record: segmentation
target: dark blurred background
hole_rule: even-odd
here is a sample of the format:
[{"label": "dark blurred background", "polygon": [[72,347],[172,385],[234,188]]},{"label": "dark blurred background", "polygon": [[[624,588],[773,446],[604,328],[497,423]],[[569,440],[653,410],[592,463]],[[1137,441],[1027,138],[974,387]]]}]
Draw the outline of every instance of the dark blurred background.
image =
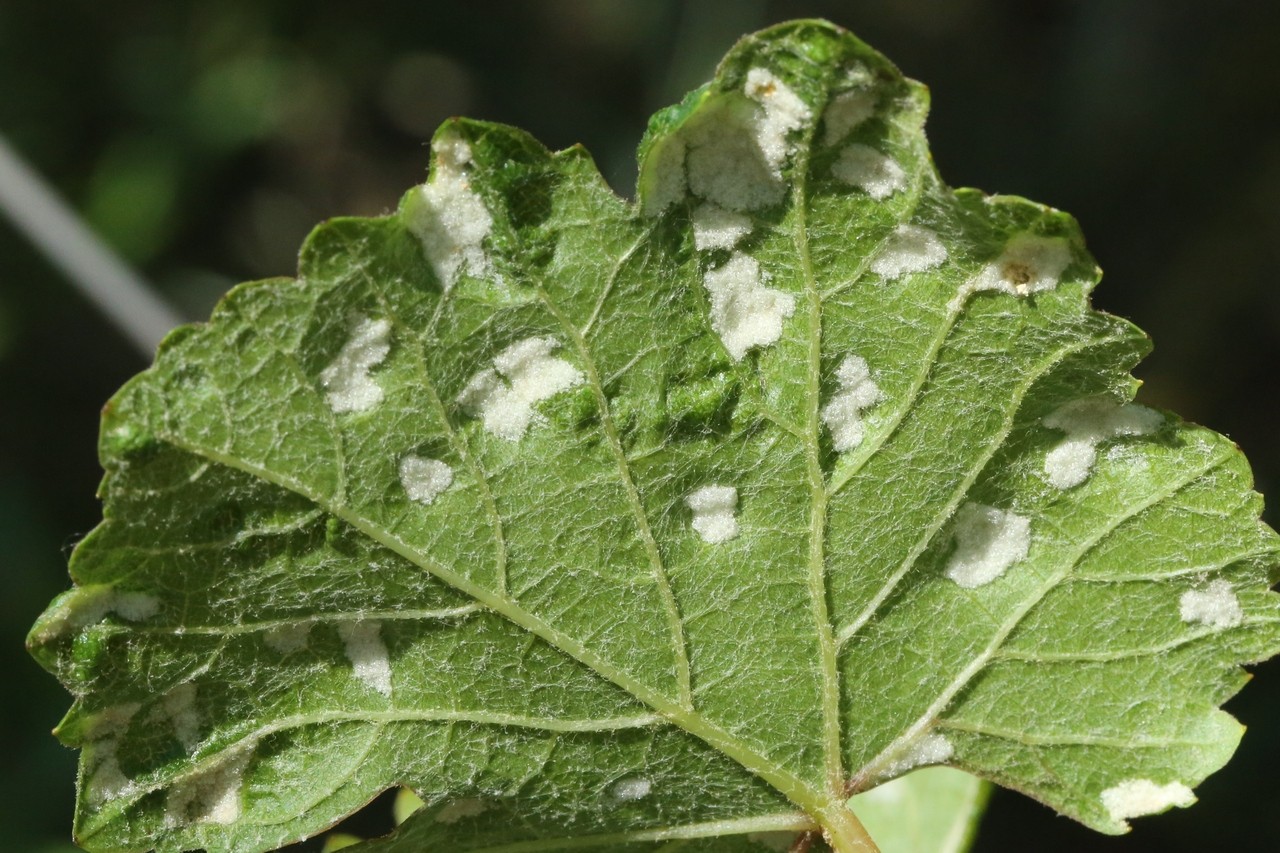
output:
[{"label": "dark blurred background", "polygon": [[[739,34],[792,17],[823,16],[852,29],[933,89],[930,142],[946,181],[1030,197],[1076,214],[1107,276],[1094,303],[1136,321],[1154,337],[1157,350],[1141,369],[1144,399],[1231,435],[1251,457],[1273,526],[1280,518],[1280,286],[1280,4],[1269,2],[943,0],[733,0],[538,0],[534,2],[379,2],[319,4],[297,0],[113,0],[109,2],[0,0],[0,131],[187,319],[203,319],[220,293],[239,280],[292,274],[297,247],[313,223],[336,214],[381,214],[426,173],[426,140],[440,121],[457,113],[519,125],[555,148],[584,142],[620,194],[633,194],[634,150],[649,114],[702,81]],[[1,744],[0,847],[17,851],[68,851],[75,757],[48,734],[70,699],[22,650],[22,636],[47,601],[66,586],[65,553],[99,518],[95,448],[98,408],[146,359],[4,221],[0,219],[0,538],[9,592],[0,597]],[[1251,727],[1238,758],[1200,788],[1198,807],[1145,821],[1124,840],[1099,837],[1017,795],[997,793],[978,840],[978,851],[1280,850],[1280,666],[1272,664],[1228,707]]]}]

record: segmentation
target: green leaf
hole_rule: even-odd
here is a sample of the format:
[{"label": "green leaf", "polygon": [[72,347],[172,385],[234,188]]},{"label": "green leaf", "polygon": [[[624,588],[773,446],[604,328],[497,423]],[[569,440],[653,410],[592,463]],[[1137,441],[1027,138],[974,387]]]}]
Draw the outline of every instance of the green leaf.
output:
[{"label": "green leaf", "polygon": [[883,853],[957,853],[968,849],[987,797],[989,786],[969,774],[946,767],[929,767],[912,772],[855,797],[850,804]]},{"label": "green leaf", "polygon": [[[933,169],[922,132],[927,93],[853,36],[823,22],[796,21],[739,42],[709,84],[654,119],[642,145],[639,203],[616,198],[580,147],[553,154],[515,128],[473,121],[450,121],[434,138],[431,178],[387,218],[333,220],[315,231],[301,253],[299,278],[246,284],[229,294],[208,324],[174,332],[148,369],[107,404],[102,431],[104,521],[74,552],[74,584],[32,629],[31,650],[77,697],[57,735],[82,751],[76,837],[93,850],[264,850],[321,832],[393,785],[413,788],[424,805],[371,850],[768,850],[820,832],[840,852],[871,847],[847,800],[922,765],[946,764],[1021,791],[1102,832],[1124,832],[1128,818],[1191,802],[1191,789],[1230,758],[1241,727],[1217,707],[1245,683],[1241,666],[1280,649],[1280,610],[1268,588],[1280,559],[1243,458],[1226,438],[1130,402],[1137,385],[1127,373],[1149,347],[1138,329],[1088,306],[1099,273],[1069,215],[1024,200],[946,188]],[[929,785],[918,775],[902,808],[964,827],[978,795],[970,782]],[[892,850],[900,841],[880,806],[854,806]]]}]

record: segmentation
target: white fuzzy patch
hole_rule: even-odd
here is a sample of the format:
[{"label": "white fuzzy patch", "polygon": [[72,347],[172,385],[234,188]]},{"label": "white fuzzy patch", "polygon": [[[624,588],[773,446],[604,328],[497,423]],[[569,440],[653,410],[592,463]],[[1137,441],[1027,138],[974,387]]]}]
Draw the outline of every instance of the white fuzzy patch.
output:
[{"label": "white fuzzy patch", "polygon": [[452,824],[464,818],[479,815],[488,810],[489,806],[486,801],[476,798],[461,798],[448,803],[437,812],[435,819],[436,823]]},{"label": "white fuzzy patch", "polygon": [[252,755],[250,749],[241,749],[210,767],[177,781],[170,790],[166,802],[166,825],[173,827],[197,823],[232,824],[241,816],[241,792],[244,772]]},{"label": "white fuzzy patch", "polygon": [[391,671],[388,651],[380,635],[381,624],[376,621],[347,622],[339,625],[338,630],[345,646],[345,652],[352,665],[355,677],[383,695],[390,698],[392,691]]},{"label": "white fuzzy patch", "polygon": [[781,167],[792,150],[787,141],[787,136],[805,125],[812,117],[812,112],[806,103],[778,77],[765,68],[754,68],[749,70],[744,88],[745,95],[761,105],[763,114],[756,123],[756,136],[758,146],[775,177],[781,178]]},{"label": "white fuzzy patch", "polygon": [[796,831],[767,831],[765,832],[753,832],[746,835],[747,841],[777,853],[784,853],[792,847],[799,835]]},{"label": "white fuzzy patch", "polygon": [[120,592],[108,585],[83,586],[72,594],[60,598],[49,618],[42,622],[38,631],[32,639],[43,642],[100,622],[110,613],[115,613],[127,621],[138,622],[156,615],[160,609],[160,599],[147,594],[136,592]]},{"label": "white fuzzy patch", "polygon": [[414,210],[409,226],[418,237],[443,289],[447,291],[454,285],[464,270],[474,276],[481,277],[491,274],[491,263],[482,245],[491,232],[493,219],[479,195],[471,189],[468,173],[473,154],[466,141],[454,135],[447,135],[435,142],[436,165],[431,180],[420,188],[422,204]]},{"label": "white fuzzy patch", "polygon": [[1216,579],[1208,584],[1204,589],[1187,591],[1180,598],[1180,615],[1182,620],[1189,623],[1196,622],[1215,628],[1228,628],[1238,626],[1244,620],[1244,613],[1230,582],[1224,579]]},{"label": "white fuzzy patch", "polygon": [[614,798],[623,802],[639,801],[651,792],[652,784],[649,779],[636,777],[621,780],[614,785],[612,791]]},{"label": "white fuzzy patch", "polygon": [[855,143],[845,147],[831,169],[834,176],[843,183],[860,188],[874,199],[881,200],[907,188],[906,173],[898,163],[883,153],[866,145]]},{"label": "white fuzzy patch", "polygon": [[775,344],[781,337],[783,320],[794,314],[795,300],[792,295],[763,285],[760,267],[756,260],[736,251],[725,264],[704,274],[704,284],[711,298],[711,325],[734,360],[741,360],[749,349]]},{"label": "white fuzzy patch", "polygon": [[722,249],[731,249],[752,230],[752,222],[747,216],[727,210],[710,202],[705,202],[693,211],[692,220],[695,247],[699,250]]},{"label": "white fuzzy patch", "polygon": [[311,626],[311,622],[300,622],[276,627],[265,631],[262,638],[268,647],[280,654],[291,654],[302,650],[307,647]]},{"label": "white fuzzy patch", "polygon": [[873,89],[868,88],[842,92],[833,98],[824,112],[823,119],[825,127],[824,136],[824,144],[830,146],[843,141],[851,132],[874,114],[878,99],[878,93]]},{"label": "white fuzzy patch", "polygon": [[507,441],[518,441],[524,436],[531,424],[543,418],[533,409],[534,405],[581,383],[585,377],[566,360],[550,356],[560,345],[553,337],[531,337],[510,345],[494,358],[494,367],[475,374],[456,400],[470,416],[481,418],[488,432]]},{"label": "white fuzzy patch", "polygon": [[1109,399],[1100,397],[1073,401],[1062,406],[1043,419],[1044,426],[1065,432],[1067,437],[1047,454],[1044,467],[1046,477],[1050,484],[1060,489],[1068,489],[1080,484],[1088,478],[1096,459],[1097,447],[1102,441],[1122,436],[1146,435],[1157,429],[1164,419],[1160,414],[1148,408],[1134,404],[1121,405]]},{"label": "white fuzzy patch", "polygon": [[320,377],[326,392],[326,400],[335,413],[368,411],[381,402],[385,393],[369,374],[370,370],[381,363],[390,351],[389,337],[391,326],[386,319],[373,320],[366,318],[357,318],[350,338],[332,362],[322,370]]},{"label": "white fuzzy patch", "polygon": [[1124,823],[1126,819],[1159,813],[1173,807],[1185,808],[1196,802],[1195,794],[1184,784],[1177,782],[1161,785],[1147,779],[1130,779],[1103,791],[1100,796],[1103,805],[1113,821]]},{"label": "white fuzzy patch", "polygon": [[998,258],[985,266],[974,279],[964,285],[951,305],[955,308],[972,293],[979,291],[997,291],[1019,296],[1052,289],[1058,285],[1062,274],[1071,261],[1069,245],[1064,238],[1041,236],[1029,233],[1021,233],[1012,238]]},{"label": "white fuzzy patch", "polygon": [[954,756],[954,746],[945,736],[935,733],[929,733],[920,737],[890,763],[883,774],[887,777],[898,777],[913,769],[924,766],[942,764]]},{"label": "white fuzzy patch", "polygon": [[960,507],[956,515],[954,530],[956,548],[946,568],[946,576],[963,588],[975,588],[994,581],[1013,565],[1026,557],[1030,543],[1030,528],[1028,519],[1010,512],[977,503],[969,502]]},{"label": "white fuzzy patch", "polygon": [[737,506],[737,489],[731,486],[707,485],[696,490],[686,497],[686,505],[693,511],[692,527],[705,542],[712,544],[718,544],[733,539],[738,535],[739,529],[735,514]]},{"label": "white fuzzy patch", "polygon": [[869,266],[872,271],[887,280],[894,280],[908,274],[923,272],[941,265],[948,257],[947,250],[935,233],[923,227],[910,225],[900,225],[888,238]]},{"label": "white fuzzy patch", "polygon": [[863,410],[881,401],[884,395],[871,378],[870,370],[865,359],[856,355],[847,355],[836,372],[840,389],[821,410],[822,421],[830,431],[834,448],[839,453],[855,448],[862,442],[865,430],[862,414]]},{"label": "white fuzzy patch", "polygon": [[140,786],[122,772],[117,756],[120,740],[127,732],[130,724],[140,707],[136,702],[109,708],[99,712],[88,734],[90,740],[85,752],[86,760],[92,764],[85,787],[86,797],[94,804],[117,798],[132,796],[140,791]]},{"label": "white fuzzy patch", "polygon": [[162,700],[162,708],[172,725],[177,739],[190,754],[200,741],[200,724],[195,702],[197,694],[197,686],[193,681],[178,685],[168,692]]},{"label": "white fuzzy patch", "polygon": [[442,461],[410,455],[403,457],[399,465],[399,479],[409,499],[429,505],[452,484],[454,475],[451,467]]},{"label": "white fuzzy patch", "polygon": [[[743,92],[746,97],[725,96],[704,106],[681,130],[685,144],[684,159],[688,191],[732,211],[743,212],[779,204],[785,196],[787,187],[782,178],[782,167],[794,148],[786,138],[813,118],[811,109],[784,83],[768,69],[756,68],[748,72]],[[658,187],[668,185],[673,188],[679,183],[676,179],[660,176],[650,196],[658,195]],[[675,154],[663,149],[659,166],[670,170]],[[670,190],[660,193],[665,198],[671,194]]]},{"label": "white fuzzy patch", "polygon": [[786,193],[786,184],[774,171],[758,144],[758,123],[763,109],[757,104],[740,98],[724,100],[708,105],[685,126],[682,132],[687,143],[685,162],[688,190],[695,195],[728,209],[740,212],[756,210],[782,203]]}]

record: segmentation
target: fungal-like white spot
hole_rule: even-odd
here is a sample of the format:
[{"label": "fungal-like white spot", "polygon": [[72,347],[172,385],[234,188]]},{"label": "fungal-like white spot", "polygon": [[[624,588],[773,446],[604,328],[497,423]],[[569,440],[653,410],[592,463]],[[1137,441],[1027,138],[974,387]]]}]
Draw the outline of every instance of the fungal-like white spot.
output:
[{"label": "fungal-like white spot", "polygon": [[874,89],[866,88],[842,92],[833,98],[824,112],[823,119],[825,127],[824,136],[824,144],[830,146],[843,141],[851,132],[874,114],[878,99],[878,94]]},{"label": "fungal-like white spot", "polygon": [[175,736],[189,754],[200,741],[200,733],[199,718],[195,703],[197,692],[197,685],[193,682],[187,682],[173,688],[163,698],[161,707],[173,726]]},{"label": "fungal-like white spot", "polygon": [[907,187],[907,175],[898,163],[883,153],[867,145],[854,143],[845,147],[831,169],[833,175],[844,183],[862,189],[875,200],[882,200]]},{"label": "fungal-like white spot", "polygon": [[923,272],[941,265],[949,257],[946,248],[935,233],[923,227],[910,225],[901,225],[890,234],[870,265],[871,270],[887,280],[894,280],[908,274]]},{"label": "fungal-like white spot", "polygon": [[119,764],[118,755],[120,740],[126,733],[133,718],[141,707],[136,702],[103,709],[95,718],[88,733],[89,742],[85,750],[85,757],[90,768],[86,785],[86,796],[92,803],[101,803],[114,798],[131,796],[140,791],[140,786],[124,774]]},{"label": "fungal-like white spot", "polygon": [[1028,519],[1013,513],[970,501],[959,508],[954,526],[955,550],[946,568],[946,576],[963,588],[974,588],[990,583],[1002,575],[1007,569],[1027,556],[1030,543],[1030,525]]},{"label": "fungal-like white spot", "polygon": [[746,834],[746,840],[750,843],[754,844],[776,853],[783,853],[792,847],[799,835],[796,831],[767,831],[765,832],[754,832]]},{"label": "fungal-like white spot", "polygon": [[774,344],[781,338],[783,321],[794,313],[795,299],[792,295],[763,285],[760,267],[756,260],[736,251],[725,264],[704,274],[704,284],[711,298],[711,325],[734,360],[741,360],[750,349]]},{"label": "fungal-like white spot", "polygon": [[380,635],[381,624],[376,621],[345,622],[337,628],[344,643],[346,656],[350,660],[355,677],[388,698],[392,692],[391,670],[388,651]]},{"label": "fungal-like white spot", "polygon": [[489,806],[486,801],[476,798],[462,798],[452,801],[441,808],[436,814],[435,822],[445,824],[452,824],[464,818],[479,815],[488,810]]},{"label": "fungal-like white spot", "polygon": [[758,119],[756,125],[757,142],[766,162],[776,177],[781,178],[781,167],[792,150],[787,143],[787,135],[804,126],[812,118],[812,112],[806,103],[776,75],[764,68],[754,68],[749,70],[743,90],[747,96],[761,105],[763,114]]},{"label": "fungal-like white spot", "polygon": [[453,469],[442,461],[410,455],[403,457],[399,465],[399,476],[401,484],[410,499],[428,505],[432,503],[439,495],[449,488],[453,481]]},{"label": "fungal-like white spot", "polygon": [[252,756],[251,748],[241,748],[220,760],[217,764],[180,779],[171,787],[166,802],[166,825],[173,827],[195,823],[232,824],[241,817],[241,794],[244,773]]},{"label": "fungal-like white spot", "polygon": [[1052,289],[1057,286],[1064,271],[1071,261],[1070,249],[1066,239],[1059,237],[1046,237],[1024,232],[1013,237],[1006,245],[1001,255],[982,269],[975,278],[963,286],[952,304],[954,309],[972,293],[979,291],[997,291],[1019,296]]},{"label": "fungal-like white spot", "polygon": [[856,355],[849,355],[844,358],[837,371],[839,390],[821,410],[821,417],[831,434],[834,449],[840,453],[857,447],[863,440],[865,427],[862,416],[863,410],[881,401],[884,395],[872,379],[866,360]]},{"label": "fungal-like white spot", "polygon": [[390,323],[385,319],[374,320],[362,317],[357,319],[350,338],[335,358],[321,373],[321,382],[326,391],[326,400],[335,413],[368,411],[382,401],[385,391],[369,374],[370,370],[380,364],[390,351]]},{"label": "fungal-like white spot", "polygon": [[60,598],[53,607],[49,616],[42,620],[33,639],[43,642],[100,622],[110,613],[114,613],[127,621],[134,622],[142,621],[156,615],[161,607],[159,599],[151,595],[138,592],[120,592],[109,585],[84,586]]},{"label": "fungal-like white spot", "polygon": [[518,441],[523,437],[531,424],[543,417],[533,409],[534,405],[581,383],[585,377],[569,362],[551,355],[560,344],[552,337],[531,337],[510,345],[494,359],[494,367],[475,374],[456,400],[470,416],[482,418],[485,430],[498,437],[510,441]]},{"label": "fungal-like white spot", "polygon": [[928,733],[915,740],[889,763],[884,773],[885,777],[893,778],[919,767],[941,764],[951,759],[954,754],[954,746],[945,736],[935,733]]},{"label": "fungal-like white spot", "polygon": [[290,654],[306,649],[312,623],[304,621],[281,625],[267,630],[263,635],[263,639],[269,648],[281,654]]},{"label": "fungal-like white spot", "polygon": [[739,530],[735,514],[737,506],[737,488],[730,486],[709,485],[698,488],[686,497],[686,505],[693,511],[692,527],[706,543],[719,544],[737,537]]},{"label": "fungal-like white spot", "polygon": [[620,780],[613,786],[612,793],[615,799],[624,802],[638,801],[651,793],[652,783],[648,778],[635,777]]},{"label": "fungal-like white spot", "polygon": [[1124,823],[1126,819],[1160,813],[1172,807],[1186,808],[1196,802],[1195,794],[1184,784],[1176,782],[1161,785],[1147,779],[1130,779],[1103,791],[1100,796],[1102,804],[1113,821]]},{"label": "fungal-like white spot", "polygon": [[430,181],[420,188],[420,205],[411,208],[409,226],[418,237],[443,289],[447,291],[454,285],[464,270],[474,276],[481,277],[491,273],[491,263],[481,244],[491,231],[493,219],[479,195],[471,189],[468,173],[473,154],[466,141],[454,134],[448,134],[437,140],[433,147],[436,157],[435,169]]},{"label": "fungal-like white spot", "polygon": [[1182,620],[1189,623],[1196,622],[1214,628],[1230,628],[1238,625],[1244,620],[1244,613],[1230,582],[1224,579],[1216,579],[1208,584],[1204,589],[1187,591],[1180,598],[1180,615]]},{"label": "fungal-like white spot", "polygon": [[1107,398],[1099,397],[1073,401],[1058,408],[1042,420],[1045,426],[1065,432],[1066,438],[1046,454],[1044,469],[1048,483],[1060,489],[1068,489],[1080,484],[1088,478],[1096,459],[1098,443],[1121,436],[1147,435],[1157,429],[1164,419],[1160,414],[1148,408],[1134,404],[1119,404]]},{"label": "fungal-like white spot", "polygon": [[711,202],[705,202],[693,211],[692,220],[695,247],[700,250],[721,249],[731,249],[752,230],[752,222],[747,216],[727,210]]},{"label": "fungal-like white spot", "polygon": [[703,107],[681,130],[687,146],[685,163],[688,190],[697,196],[734,211],[745,212],[778,204],[785,198],[787,186],[759,146],[759,123],[764,109],[759,104],[739,96],[723,96]]},{"label": "fungal-like white spot", "polygon": [[793,149],[786,137],[809,121],[813,115],[807,104],[777,76],[763,67],[749,70],[742,95],[725,94],[705,104],[680,130],[685,145],[683,152],[667,141],[654,168],[670,170],[672,177],[660,176],[649,189],[654,206],[669,197],[682,181],[674,177],[673,161],[678,153],[683,153],[687,189],[695,195],[733,211],[744,212],[778,204],[784,199],[787,187],[782,178],[782,166]]}]

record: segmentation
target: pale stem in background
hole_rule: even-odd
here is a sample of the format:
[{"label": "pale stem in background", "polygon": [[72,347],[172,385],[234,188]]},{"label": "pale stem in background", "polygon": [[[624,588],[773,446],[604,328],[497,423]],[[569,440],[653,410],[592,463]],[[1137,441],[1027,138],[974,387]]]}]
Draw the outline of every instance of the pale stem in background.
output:
[{"label": "pale stem in background", "polygon": [[0,209],[29,240],[149,359],[154,355],[157,344],[172,329],[184,320],[140,278],[116,253],[91,231],[45,180],[26,164],[19,154],[0,135]]}]

